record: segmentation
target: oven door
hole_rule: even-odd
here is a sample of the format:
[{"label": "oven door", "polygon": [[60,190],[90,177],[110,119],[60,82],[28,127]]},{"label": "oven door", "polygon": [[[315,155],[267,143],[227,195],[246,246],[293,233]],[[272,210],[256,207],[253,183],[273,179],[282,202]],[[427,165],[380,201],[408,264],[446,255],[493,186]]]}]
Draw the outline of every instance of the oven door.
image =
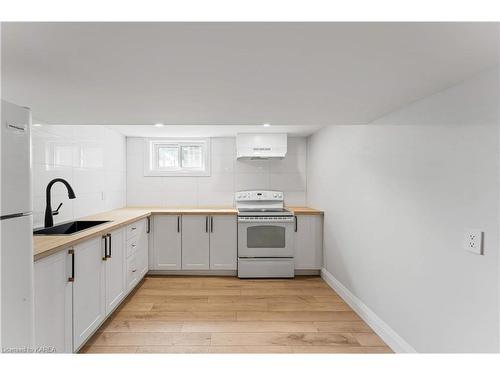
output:
[{"label": "oven door", "polygon": [[256,220],[240,217],[238,220],[238,256],[244,258],[249,258],[256,257],[263,258],[290,257],[294,257],[293,234],[293,218],[283,218],[267,220],[263,219]]}]

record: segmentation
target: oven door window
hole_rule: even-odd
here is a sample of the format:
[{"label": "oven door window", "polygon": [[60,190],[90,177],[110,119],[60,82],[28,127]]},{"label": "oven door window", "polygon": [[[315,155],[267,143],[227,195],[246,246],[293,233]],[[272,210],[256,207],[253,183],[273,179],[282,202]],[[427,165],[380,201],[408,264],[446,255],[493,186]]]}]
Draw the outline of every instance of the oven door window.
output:
[{"label": "oven door window", "polygon": [[285,248],[285,228],[280,226],[272,225],[260,225],[256,226],[252,226],[247,228],[247,248]]}]

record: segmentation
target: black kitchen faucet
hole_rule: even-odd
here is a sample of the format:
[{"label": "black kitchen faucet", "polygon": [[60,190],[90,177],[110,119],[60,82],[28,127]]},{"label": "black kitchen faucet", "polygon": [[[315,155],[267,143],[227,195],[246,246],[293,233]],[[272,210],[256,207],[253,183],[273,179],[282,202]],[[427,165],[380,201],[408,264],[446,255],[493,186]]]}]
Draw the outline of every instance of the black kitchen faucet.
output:
[{"label": "black kitchen faucet", "polygon": [[45,220],[44,224],[45,228],[53,226],[53,215],[57,215],[62,204],[61,202],[57,209],[53,212],[51,205],[51,189],[53,185],[57,182],[63,183],[66,187],[68,191],[68,199],[75,199],[76,197],[74,192],[72,188],[69,183],[65,180],[61,178],[55,178],[48,183],[46,190],[46,201]]}]

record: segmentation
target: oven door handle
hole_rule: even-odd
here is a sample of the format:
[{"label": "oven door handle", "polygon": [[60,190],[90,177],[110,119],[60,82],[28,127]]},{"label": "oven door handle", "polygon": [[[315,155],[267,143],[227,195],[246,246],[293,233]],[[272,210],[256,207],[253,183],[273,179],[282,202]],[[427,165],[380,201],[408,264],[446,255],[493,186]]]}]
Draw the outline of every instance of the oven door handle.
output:
[{"label": "oven door handle", "polygon": [[249,219],[240,217],[238,220],[239,223],[252,224],[258,225],[265,224],[287,224],[294,223],[294,219],[293,217],[289,218],[265,220],[261,220]]}]

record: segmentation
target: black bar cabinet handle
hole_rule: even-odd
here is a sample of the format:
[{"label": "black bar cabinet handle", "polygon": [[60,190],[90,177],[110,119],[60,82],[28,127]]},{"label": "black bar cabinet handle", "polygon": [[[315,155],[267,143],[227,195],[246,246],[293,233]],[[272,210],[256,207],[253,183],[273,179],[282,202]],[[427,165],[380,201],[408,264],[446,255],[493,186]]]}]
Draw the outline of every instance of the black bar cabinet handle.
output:
[{"label": "black bar cabinet handle", "polygon": [[206,226],[205,230],[206,228],[206,233],[208,233],[208,216],[206,216],[206,222],[205,225],[206,223],[205,227]]},{"label": "black bar cabinet handle", "polygon": [[149,234],[150,232],[151,227],[149,226],[151,226],[150,217],[147,217],[147,229],[146,233]]},{"label": "black bar cabinet handle", "polygon": [[74,282],[75,278],[75,256],[74,249],[72,248],[67,252],[72,256],[71,263],[71,277],[68,278],[69,283],[70,282]]},{"label": "black bar cabinet handle", "polygon": [[179,234],[180,230],[180,216],[178,216],[177,219],[177,231]]},{"label": "black bar cabinet handle", "polygon": [[111,258],[112,254],[112,237],[110,233],[108,233],[107,236],[109,239],[109,254],[108,258]]},{"label": "black bar cabinet handle", "polygon": [[102,236],[102,239],[104,239],[104,255],[102,259],[103,261],[107,260],[108,256],[108,247],[107,234]]},{"label": "black bar cabinet handle", "polygon": [[213,233],[214,226],[213,223],[213,216],[211,216],[210,219],[210,224],[211,232]]},{"label": "black bar cabinet handle", "polygon": [[294,216],[295,222],[295,232],[299,231],[298,230],[298,220],[297,216]]}]

